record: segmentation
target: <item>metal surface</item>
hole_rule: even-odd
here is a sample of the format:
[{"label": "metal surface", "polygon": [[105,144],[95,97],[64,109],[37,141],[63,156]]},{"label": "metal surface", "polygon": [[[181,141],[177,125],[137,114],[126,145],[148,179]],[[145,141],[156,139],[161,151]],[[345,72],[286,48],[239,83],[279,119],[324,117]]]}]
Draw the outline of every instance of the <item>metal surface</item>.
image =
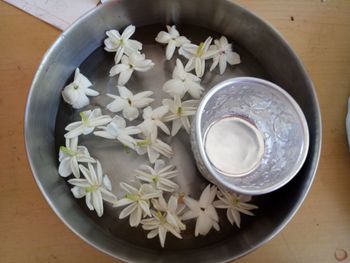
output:
[{"label": "metal surface", "polygon": [[[101,6],[78,21],[60,36],[44,57],[36,75],[28,99],[25,120],[25,136],[28,155],[33,174],[43,194],[54,211],[71,230],[96,248],[122,260],[130,262],[184,262],[188,261],[213,262],[227,261],[240,257],[268,241],[284,227],[299,207],[308,191],[314,177],[319,158],[321,139],[321,123],[318,102],[312,85],[297,57],[278,33],[254,15],[229,1],[194,0],[190,1],[184,0],[122,0],[111,2]],[[252,76],[268,79],[282,87],[298,102],[305,114],[310,131],[310,147],[306,162],[296,177],[284,187],[270,194],[257,197],[253,201],[259,206],[255,217],[243,217],[240,231],[224,222],[221,232],[211,232],[208,236],[195,238],[191,233],[193,225],[180,242],[175,238],[168,236],[166,249],[161,249],[157,240],[147,240],[143,231],[139,228],[129,228],[126,220],[120,221],[115,218],[118,211],[107,208],[103,217],[99,218],[89,211],[82,202],[74,199],[65,180],[58,176],[57,168],[58,146],[62,143],[64,126],[77,117],[77,113],[62,103],[60,95],[61,90],[71,79],[75,68],[79,66],[82,73],[92,80],[94,87],[102,93],[108,92],[115,93],[116,80],[106,76],[113,62],[113,55],[105,52],[101,48],[106,30],[114,28],[121,29],[132,23],[138,27],[134,38],[144,43],[144,53],[156,63],[155,69],[144,74],[136,74],[127,86],[134,91],[150,89],[155,91],[156,105],[164,94],[160,91],[162,84],[169,78],[175,61],[167,62],[164,58],[164,49],[154,42],[154,38],[159,30],[163,30],[165,24],[176,24],[181,32],[195,42],[203,41],[209,34],[215,37],[223,34],[234,41],[237,52],[241,55],[243,63],[220,76],[213,72],[206,75],[202,83],[205,87],[211,87],[225,79],[241,76]],[[118,191],[118,181],[130,178],[129,170],[142,160],[136,155],[119,154],[116,145],[111,145],[99,138],[84,137],[84,143],[90,149],[92,156],[100,159],[105,171],[112,179],[114,191]],[[195,167],[189,144],[188,136],[182,132],[171,142],[175,152],[174,162],[181,171],[178,181],[185,191],[198,198],[198,191],[202,189],[206,183],[198,173]],[[104,106],[109,100],[104,95],[92,100],[93,106]]]},{"label": "metal surface", "polygon": [[[254,195],[269,193],[285,185],[295,176],[302,166],[306,158],[309,145],[309,133],[306,120],[301,109],[291,96],[279,87],[272,83],[264,80],[248,77],[242,77],[227,80],[218,84],[210,90],[202,100],[196,114],[196,120],[193,124],[191,140],[192,146],[199,169],[206,178],[214,183],[243,194]],[[264,137],[265,151],[259,166],[248,174],[242,177],[230,177],[223,174],[211,164],[204,149],[204,137],[207,129],[214,121],[228,116],[238,116],[249,121],[254,124]]]}]

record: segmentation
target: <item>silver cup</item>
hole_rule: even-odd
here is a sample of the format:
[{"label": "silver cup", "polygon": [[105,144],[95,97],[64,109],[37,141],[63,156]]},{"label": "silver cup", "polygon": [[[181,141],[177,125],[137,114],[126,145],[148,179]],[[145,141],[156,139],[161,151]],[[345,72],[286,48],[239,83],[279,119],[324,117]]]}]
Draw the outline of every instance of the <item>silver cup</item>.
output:
[{"label": "silver cup", "polygon": [[198,108],[196,116],[193,122],[191,136],[192,149],[197,163],[197,167],[205,178],[217,185],[242,194],[257,195],[271,192],[285,185],[298,173],[306,158],[309,145],[309,132],[305,117],[299,106],[289,94],[276,85],[268,81],[256,78],[246,77],[240,77],[227,80],[218,84],[210,90],[202,100]]}]

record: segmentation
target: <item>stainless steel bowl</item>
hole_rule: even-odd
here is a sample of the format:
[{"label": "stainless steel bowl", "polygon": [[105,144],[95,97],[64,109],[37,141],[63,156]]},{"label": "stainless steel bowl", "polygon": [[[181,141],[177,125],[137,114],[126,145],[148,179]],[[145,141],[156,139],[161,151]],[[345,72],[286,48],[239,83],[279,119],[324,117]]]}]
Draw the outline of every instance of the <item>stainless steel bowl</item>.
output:
[{"label": "stainless steel bowl", "polygon": [[[28,99],[25,117],[25,138],[29,161],[35,178],[43,194],[54,211],[70,229],[91,245],[119,259],[130,262],[185,262],[189,261],[210,262],[219,262],[228,261],[242,256],[268,241],[286,225],[300,206],[310,187],[315,174],[320,154],[321,136],[321,123],[319,107],[313,86],[298,58],[279,34],[270,26],[248,11],[227,0],[120,0],[104,4],[82,18],[61,35],[44,57],[33,82]],[[77,113],[66,107],[61,101],[60,94],[62,89],[71,78],[74,70],[78,66],[92,81],[98,90],[113,89],[115,82],[106,77],[106,73],[113,63],[113,55],[105,53],[102,48],[105,31],[114,28],[121,29],[131,23],[137,26],[135,38],[145,43],[145,51],[156,63],[156,69],[130,82],[129,88],[139,90],[145,87],[160,90],[160,84],[170,77],[174,65],[165,61],[163,51],[154,41],[155,34],[167,24],[177,24],[183,34],[191,36],[196,43],[204,39],[210,34],[216,37],[223,34],[234,41],[236,50],[241,54],[243,63],[236,67],[226,71],[224,75],[208,74],[201,84],[209,88],[225,79],[241,76],[251,76],[267,79],[284,88],[298,103],[304,112],[310,131],[310,146],[306,161],[296,177],[284,187],[270,194],[259,196],[253,200],[260,207],[256,212],[256,216],[242,219],[241,229],[234,228],[228,224],[221,225],[222,231],[208,234],[208,236],[195,238],[191,235],[185,236],[181,242],[174,238],[168,237],[166,249],[161,249],[157,240],[147,240],[142,230],[128,227],[128,222],[115,219],[118,214],[107,206],[104,217],[99,218],[85,208],[83,203],[73,198],[66,181],[58,176],[57,167],[58,148],[63,139],[64,126],[77,117]],[[180,184],[196,197],[206,183],[196,170],[189,144],[186,136],[178,136],[175,142],[175,150],[183,153],[174,159],[183,171]],[[87,140],[97,158],[102,158],[103,165],[108,174],[118,170],[119,176],[125,176],[128,168],[125,163],[138,163],[138,158],[123,159],[111,146],[107,154],[101,150],[107,145]],[[106,98],[97,101],[91,100],[94,105],[104,104]],[[112,179],[113,187],[117,187],[118,181]],[[155,95],[159,100],[161,96],[158,91]]]},{"label": "stainless steel bowl", "polygon": [[[256,78],[246,77],[240,77],[227,80],[218,84],[209,91],[202,100],[198,108],[195,120],[192,125],[191,139],[192,147],[198,168],[207,179],[216,184],[242,194],[255,195],[269,193],[285,185],[298,173],[306,158],[309,145],[309,133],[306,120],[303,113],[298,105],[291,96],[282,89],[271,82]],[[243,163],[246,159],[251,159],[252,169],[242,174],[227,173],[217,168],[206,151],[206,135],[214,123],[220,120],[225,120],[232,117],[246,126],[245,134],[251,134],[249,138],[244,138],[241,151],[233,148],[239,147],[240,137],[236,143],[234,138],[228,138],[221,147],[228,146],[240,155],[239,162]],[[247,148],[247,139],[252,141],[252,152],[248,153]],[[222,156],[231,162],[233,157]],[[261,142],[255,138],[261,136]],[[219,138],[217,144],[224,138]],[[229,145],[233,142],[237,145]]]}]

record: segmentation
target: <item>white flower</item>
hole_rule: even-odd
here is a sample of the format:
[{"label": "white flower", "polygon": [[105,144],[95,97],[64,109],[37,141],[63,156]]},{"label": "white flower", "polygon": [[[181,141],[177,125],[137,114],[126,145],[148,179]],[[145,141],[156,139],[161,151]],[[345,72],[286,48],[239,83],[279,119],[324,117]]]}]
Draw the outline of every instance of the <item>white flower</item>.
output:
[{"label": "white flower", "polygon": [[252,216],[254,215],[250,210],[258,208],[258,207],[252,204],[246,203],[251,200],[251,196],[238,195],[234,193],[231,193],[225,190],[220,190],[217,195],[219,199],[220,200],[217,200],[213,203],[216,208],[225,209],[227,209],[227,217],[229,221],[232,225],[236,224],[239,228],[240,227],[241,217],[240,218],[240,213],[241,213]]},{"label": "white flower", "polygon": [[98,136],[109,139],[116,140],[117,140],[124,145],[132,149],[134,149],[136,144],[136,142],[134,138],[129,135],[133,135],[138,134],[142,131],[140,129],[134,126],[132,126],[126,127],[126,123],[124,119],[122,117],[116,116],[115,116],[109,124],[105,127],[98,127],[103,130],[94,132],[95,135]]},{"label": "white flower", "polygon": [[178,206],[176,197],[172,196],[169,198],[168,205],[161,195],[158,200],[152,200],[153,205],[157,211],[151,210],[152,218],[146,218],[141,221],[142,227],[144,230],[148,230],[150,231],[147,236],[147,238],[152,239],[158,235],[160,242],[161,246],[164,247],[167,233],[168,231],[178,238],[183,239],[179,232],[186,229],[186,226],[180,221],[179,214],[183,211],[184,206]]},{"label": "white flower", "polygon": [[63,177],[67,177],[73,173],[76,178],[80,178],[80,173],[78,163],[82,163],[87,162],[95,163],[96,161],[90,155],[87,148],[84,146],[78,146],[78,137],[75,137],[71,139],[66,139],[66,146],[61,146],[59,150],[59,159],[60,163],[58,171],[59,171],[59,175]]},{"label": "white flower", "polygon": [[68,85],[63,89],[62,94],[64,101],[71,105],[75,109],[79,109],[89,104],[89,100],[88,96],[95,96],[99,95],[99,92],[88,88],[93,85],[92,84],[83,74],[81,74],[79,69],[78,67],[75,71],[74,79],[73,82]]},{"label": "white flower", "polygon": [[107,95],[115,100],[106,106],[107,109],[113,112],[118,112],[122,111],[124,117],[130,121],[136,119],[139,115],[138,107],[141,108],[145,107],[154,101],[154,99],[148,97],[154,93],[151,91],[145,91],[134,95],[130,90],[123,86],[118,86],[119,96],[108,94]]},{"label": "white flower", "polygon": [[218,215],[213,205],[213,201],[215,198],[217,191],[217,187],[208,185],[202,193],[200,197],[199,202],[189,197],[184,197],[184,201],[187,206],[190,210],[185,213],[182,218],[184,220],[195,218],[197,219],[195,229],[195,236],[201,235],[205,235],[209,232],[212,227],[217,231],[221,230],[218,224],[219,219]]},{"label": "white flower", "polygon": [[157,211],[166,212],[166,218],[169,223],[179,232],[186,229],[186,225],[182,223],[181,218],[180,220],[180,215],[185,208],[185,205],[178,205],[178,199],[176,196],[172,195],[170,197],[167,204],[166,202],[163,196],[164,195],[160,195],[158,199],[152,199],[152,202],[153,206]]},{"label": "white flower", "polygon": [[175,67],[172,75],[172,79],[167,81],[163,86],[163,90],[173,96],[180,96],[181,99],[187,91],[194,99],[199,99],[204,89],[203,89],[200,84],[201,79],[196,76],[196,75],[186,72],[182,63],[178,58],[176,61],[176,67]]},{"label": "white flower", "polygon": [[147,71],[152,68],[154,64],[151,60],[147,59],[145,59],[145,55],[134,52],[129,55],[130,56],[123,55],[121,59],[121,63],[113,66],[110,71],[110,75],[111,77],[119,74],[118,83],[118,85],[124,85],[127,83],[131,76],[134,71],[138,71],[143,72]]},{"label": "white flower", "polygon": [[136,177],[140,180],[151,184],[155,188],[167,192],[172,192],[178,188],[178,185],[174,182],[171,179],[178,175],[178,172],[173,165],[169,165],[165,166],[165,161],[157,159],[153,168],[147,165],[142,165],[139,169],[135,171],[136,173]]},{"label": "white flower", "polygon": [[213,57],[213,63],[211,66],[210,71],[212,71],[219,63],[219,67],[220,73],[222,75],[226,69],[227,62],[231,65],[235,65],[241,63],[240,57],[238,53],[232,51],[232,44],[228,43],[227,39],[224,35],[218,40],[214,40],[214,45],[210,46],[209,50],[212,51],[217,51],[217,52]]},{"label": "white flower", "polygon": [[122,34],[120,35],[119,31],[115,30],[110,30],[105,33],[109,37],[104,40],[105,48],[105,50],[109,52],[116,52],[115,59],[115,63],[119,63],[123,54],[129,55],[128,56],[134,52],[137,52],[142,49],[142,45],[143,44],[138,41],[130,39],[130,37],[134,34],[135,30],[135,26],[131,25],[129,25],[129,26],[125,28]]},{"label": "white flower", "polygon": [[153,139],[151,135],[152,134],[143,134],[144,139],[136,139],[136,151],[139,155],[148,154],[149,161],[154,164],[157,159],[158,159],[160,155],[162,155],[168,158],[169,158],[173,155],[173,151],[171,147],[169,145],[158,139]]},{"label": "white flower", "polygon": [[188,117],[195,114],[196,112],[196,105],[198,104],[198,100],[189,100],[182,102],[179,96],[175,96],[174,100],[166,99],[163,100],[163,104],[169,107],[169,112],[163,119],[165,122],[172,121],[172,129],[171,134],[172,136],[176,135],[179,130],[183,126],[187,132],[188,134],[190,131],[190,122]]},{"label": "white flower", "polygon": [[203,44],[203,41],[199,46],[194,44],[184,44],[179,50],[179,54],[187,58],[188,60],[187,65],[186,63],[185,69],[186,71],[190,71],[193,69],[195,69],[196,74],[198,77],[202,77],[204,73],[205,67],[205,60],[212,58],[213,56],[217,51],[212,50],[208,50],[212,41],[212,37],[208,37]]},{"label": "white flower", "polygon": [[76,137],[82,134],[86,135],[92,133],[96,126],[100,126],[105,125],[111,121],[113,119],[108,115],[102,115],[100,107],[93,110],[94,111],[88,110],[89,111],[80,112],[81,120],[81,121],[74,122],[66,126],[65,128],[68,132],[64,135],[66,139],[67,138],[71,138]]},{"label": "white flower", "polygon": [[125,197],[117,201],[114,205],[116,207],[124,206],[128,205],[120,212],[119,219],[122,219],[129,216],[129,222],[130,226],[134,227],[138,226],[142,218],[146,215],[151,216],[150,208],[150,204],[149,199],[156,198],[160,195],[160,191],[155,190],[152,186],[148,184],[144,184],[138,189],[126,183],[122,182],[120,185],[122,189],[126,191]]},{"label": "white flower", "polygon": [[161,106],[153,110],[150,106],[147,106],[143,111],[143,117],[144,121],[140,124],[138,125],[144,133],[149,134],[151,134],[152,140],[156,139],[158,135],[158,127],[165,133],[170,136],[170,132],[168,127],[164,124],[162,120],[164,116],[168,111],[169,110],[167,106]]},{"label": "white flower", "polygon": [[184,44],[187,44],[191,42],[185,37],[180,35],[174,24],[172,27],[166,25],[168,32],[163,31],[159,32],[155,40],[160,43],[165,44],[167,44],[166,51],[166,59],[169,60],[171,59],[174,53],[176,47],[180,47]]},{"label": "white flower", "polygon": [[103,214],[103,200],[107,201],[111,203],[115,202],[116,198],[111,192],[112,188],[111,183],[107,175],[103,175],[101,164],[97,160],[96,171],[91,163],[88,163],[88,169],[81,165],[78,166],[86,179],[71,179],[67,181],[74,186],[71,190],[75,198],[80,198],[85,197],[86,204],[90,210],[95,210],[98,216],[101,217]]}]

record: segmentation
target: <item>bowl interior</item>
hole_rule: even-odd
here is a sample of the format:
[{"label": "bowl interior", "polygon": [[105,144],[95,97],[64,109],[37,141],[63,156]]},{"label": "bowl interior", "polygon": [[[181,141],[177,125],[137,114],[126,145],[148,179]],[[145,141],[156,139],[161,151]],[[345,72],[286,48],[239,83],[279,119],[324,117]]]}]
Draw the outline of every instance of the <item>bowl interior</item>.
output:
[{"label": "bowl interior", "polygon": [[[28,156],[35,179],[51,207],[68,227],[86,241],[97,248],[113,256],[126,261],[171,262],[185,261],[189,258],[203,262],[226,261],[242,256],[270,239],[283,228],[297,210],[309,189],[315,173],[319,157],[321,128],[318,103],[312,85],[298,59],[282,38],[270,27],[251,13],[228,1],[195,0],[191,1],[181,0],[121,0],[104,4],[77,22],[58,39],[45,56],[35,77],[28,99],[25,120],[25,133]],[[310,149],[305,163],[299,173],[289,184],[277,191],[257,198],[255,202],[259,207],[255,217],[244,218],[241,230],[225,226],[221,233],[214,233],[205,238],[189,238],[179,242],[174,239],[169,238],[169,247],[161,250],[156,240],[149,241],[144,238],[143,230],[126,228],[124,222],[118,222],[114,211],[108,209],[105,217],[99,218],[85,209],[80,202],[72,197],[68,184],[57,174],[57,145],[61,144],[62,130],[65,124],[75,118],[75,112],[62,106],[60,92],[67,82],[71,80],[72,73],[76,67],[81,66],[81,70],[94,82],[97,89],[104,89],[114,85],[105,75],[113,61],[113,57],[103,52],[102,48],[105,31],[114,28],[121,29],[132,23],[138,27],[135,38],[145,43],[144,52],[156,60],[168,75],[161,76],[164,80],[170,77],[169,65],[161,62],[161,58],[151,52],[157,47],[153,40],[155,34],[162,28],[158,25],[170,24],[183,25],[180,29],[184,35],[189,35],[197,42],[210,34],[224,34],[236,43],[236,50],[242,54],[243,63],[233,71],[229,71],[225,78],[239,76],[254,76],[271,80],[281,86],[296,99],[305,114],[310,131]],[[197,172],[192,170],[192,157],[189,157],[184,166],[193,180],[190,184],[194,194],[202,179],[192,178]],[[211,85],[223,81],[214,74],[208,76]],[[120,169],[126,163],[122,159],[117,162],[118,167],[106,167],[107,170]],[[179,138],[178,147],[188,146]],[[161,88],[152,86],[152,77],[148,80],[149,88]],[[95,152],[98,158],[99,148],[95,145]],[[103,104],[102,100],[93,105]],[[138,89],[136,81],[133,88]],[[210,83],[203,81],[203,85]]]},{"label": "bowl interior", "polygon": [[[306,157],[309,144],[309,133],[305,117],[297,103],[282,89],[270,82],[259,79],[248,77],[242,77],[228,80],[217,85],[210,90],[203,99],[199,107],[196,115],[198,128],[194,129],[198,132],[198,146],[207,169],[212,173],[216,180],[228,188],[246,194],[264,194],[275,190],[283,186],[293,178],[301,167]],[[248,174],[240,177],[231,176],[227,176],[214,167],[211,163],[205,151],[205,135],[208,128],[216,121],[223,118],[227,118],[229,116],[235,116],[251,123],[259,130],[263,137],[264,141],[264,153],[259,165],[252,171]]]}]

